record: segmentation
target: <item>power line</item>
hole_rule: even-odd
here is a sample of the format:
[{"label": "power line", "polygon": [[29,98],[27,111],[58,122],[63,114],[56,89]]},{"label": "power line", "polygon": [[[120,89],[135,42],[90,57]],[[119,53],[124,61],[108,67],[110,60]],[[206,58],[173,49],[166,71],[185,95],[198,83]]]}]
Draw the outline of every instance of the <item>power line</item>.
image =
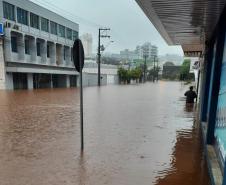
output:
[{"label": "power line", "polygon": [[[90,26],[97,27],[101,27],[102,25],[96,23],[84,18],[74,14],[53,4],[50,2],[43,0],[33,0],[35,1],[39,3],[39,4],[45,8],[45,7],[49,7],[51,11],[52,9],[53,11],[54,12],[58,14],[63,15],[64,15],[70,19],[70,20],[74,20],[74,21],[89,25]],[[78,20],[75,20],[76,19]]]}]

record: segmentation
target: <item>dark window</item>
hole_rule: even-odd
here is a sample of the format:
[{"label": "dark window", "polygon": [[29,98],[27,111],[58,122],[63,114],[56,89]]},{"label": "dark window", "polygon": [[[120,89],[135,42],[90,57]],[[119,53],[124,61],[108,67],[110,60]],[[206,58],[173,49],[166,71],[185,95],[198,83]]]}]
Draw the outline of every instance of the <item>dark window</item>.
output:
[{"label": "dark window", "polygon": [[17,37],[16,36],[12,36],[11,39],[11,44],[12,52],[17,52]]},{"label": "dark window", "polygon": [[65,27],[61,25],[59,25],[59,35],[60,37],[64,37],[65,39]]},{"label": "dark window", "polygon": [[29,41],[27,38],[25,41],[25,54],[30,54],[30,50]]},{"label": "dark window", "polygon": [[72,39],[72,30],[68,28],[67,29],[67,39],[73,40]]},{"label": "dark window", "polygon": [[5,2],[3,2],[3,6],[4,18],[7,19],[14,21],[15,21],[15,6]]},{"label": "dark window", "polygon": [[73,61],[73,48],[71,48],[71,61]]},{"label": "dark window", "polygon": [[29,88],[27,86],[27,74],[25,73],[13,73],[13,85],[15,90],[18,89],[25,89]]},{"label": "dark window", "polygon": [[47,45],[47,57],[50,58],[50,47],[51,46]]},{"label": "dark window", "polygon": [[76,40],[78,37],[78,32],[77,31],[73,31],[73,40]]},{"label": "dark window", "polygon": [[40,53],[41,49],[41,47],[40,49],[41,45],[40,42],[38,42],[36,43],[37,51],[37,56],[41,56],[41,51]]},{"label": "dark window", "polygon": [[39,29],[40,28],[39,23],[39,16],[32,13],[30,13],[30,26],[34,28]]},{"label": "dark window", "polygon": [[51,34],[57,35],[57,23],[51,21],[50,24],[50,28]]},{"label": "dark window", "polygon": [[41,30],[47,32],[49,32],[49,20],[44,18],[41,18]]},{"label": "dark window", "polygon": [[28,25],[28,11],[25,10],[18,7],[17,8],[17,21],[22,24],[27,25]]},{"label": "dark window", "polygon": [[66,60],[66,47],[64,47],[64,60]]}]

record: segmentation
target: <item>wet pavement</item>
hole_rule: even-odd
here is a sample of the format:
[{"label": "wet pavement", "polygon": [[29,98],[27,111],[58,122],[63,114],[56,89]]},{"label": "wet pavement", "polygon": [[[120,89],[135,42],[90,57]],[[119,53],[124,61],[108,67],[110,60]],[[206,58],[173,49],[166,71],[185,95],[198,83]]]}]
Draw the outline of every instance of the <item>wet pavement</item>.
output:
[{"label": "wet pavement", "polygon": [[84,153],[80,153],[79,99],[79,89],[64,89],[25,91],[0,91],[0,185],[7,185],[183,185],[210,185],[202,147],[198,124],[193,122],[194,114],[191,107],[186,109],[183,94],[187,87],[183,86],[178,82],[161,82],[154,84],[150,83],[138,85],[95,87],[84,88],[84,111],[85,149]]}]

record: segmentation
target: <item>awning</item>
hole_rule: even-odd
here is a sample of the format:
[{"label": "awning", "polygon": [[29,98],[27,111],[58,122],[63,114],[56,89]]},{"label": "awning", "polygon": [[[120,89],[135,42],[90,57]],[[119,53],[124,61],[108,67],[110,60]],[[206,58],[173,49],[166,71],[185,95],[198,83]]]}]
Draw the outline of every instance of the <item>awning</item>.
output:
[{"label": "awning", "polygon": [[204,42],[210,38],[217,23],[221,13],[226,3],[226,0],[136,0],[139,5],[150,20],[165,40],[169,45],[182,45],[184,52],[202,51]]}]

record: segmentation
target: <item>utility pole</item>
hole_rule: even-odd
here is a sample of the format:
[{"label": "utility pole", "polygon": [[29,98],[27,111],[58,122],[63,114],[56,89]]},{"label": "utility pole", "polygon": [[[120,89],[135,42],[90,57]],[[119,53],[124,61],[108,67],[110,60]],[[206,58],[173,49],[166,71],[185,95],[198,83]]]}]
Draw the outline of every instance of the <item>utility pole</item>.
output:
[{"label": "utility pole", "polygon": [[99,28],[98,41],[98,55],[97,53],[98,57],[98,86],[101,86],[101,76],[100,71],[101,55],[101,45],[100,41],[101,43],[101,38],[111,38],[109,37],[111,36],[107,35],[107,31],[111,30],[109,29],[111,28]]},{"label": "utility pole", "polygon": [[155,55],[154,57],[154,64],[153,77],[153,82],[155,82]]},{"label": "utility pole", "polygon": [[144,63],[144,82],[146,82],[146,75],[147,61],[147,55],[144,55],[145,60]]},{"label": "utility pole", "polygon": [[147,59],[149,56],[149,50],[148,45],[143,45],[143,49],[142,47],[143,51],[143,55],[144,61],[143,71],[144,75],[143,74],[144,78],[143,76],[143,81],[145,84],[146,80],[146,75],[147,71],[146,73],[147,65]]},{"label": "utility pole", "polygon": [[156,62],[157,66],[157,71],[156,69],[157,75],[157,82],[158,80],[158,71],[159,73],[158,69],[159,71],[158,67],[159,69],[158,64],[158,57]]}]

